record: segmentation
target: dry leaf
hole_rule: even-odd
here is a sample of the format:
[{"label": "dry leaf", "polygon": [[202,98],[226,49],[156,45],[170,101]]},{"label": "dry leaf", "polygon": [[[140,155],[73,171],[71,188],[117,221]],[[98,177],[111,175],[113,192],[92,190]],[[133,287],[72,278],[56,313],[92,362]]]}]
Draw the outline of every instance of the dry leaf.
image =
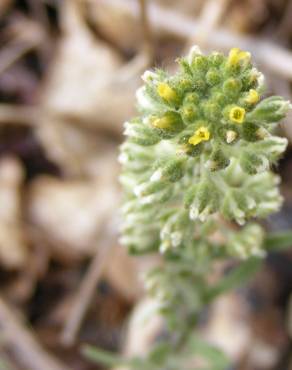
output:
[{"label": "dry leaf", "polygon": [[[141,84],[140,74],[134,69],[132,74],[128,75],[128,66],[123,64],[121,57],[105,43],[97,39],[87,26],[78,7],[76,2],[66,1],[63,7],[63,22],[64,34],[58,47],[58,51],[48,76],[42,99],[42,106],[46,113],[40,129],[44,126],[51,124],[50,120],[56,117],[71,123],[96,130],[101,128],[110,132],[121,133],[123,121],[132,116],[134,111],[134,96],[136,88]],[[140,71],[145,68],[141,65]]]},{"label": "dry leaf", "polygon": [[21,189],[24,175],[22,167],[20,163],[16,158],[11,157],[1,158],[0,165],[0,245],[0,262],[5,267],[9,269],[19,269],[25,265],[28,255],[28,248],[26,239],[22,224],[21,197]]},{"label": "dry leaf", "polygon": [[118,192],[112,182],[105,179],[92,181],[79,180],[73,181],[56,179],[48,176],[43,176],[35,180],[30,187],[27,200],[27,212],[30,223],[39,231],[50,248],[53,257],[66,261],[87,256],[92,255],[95,251],[98,234],[103,226],[106,218],[115,211],[119,202]]}]

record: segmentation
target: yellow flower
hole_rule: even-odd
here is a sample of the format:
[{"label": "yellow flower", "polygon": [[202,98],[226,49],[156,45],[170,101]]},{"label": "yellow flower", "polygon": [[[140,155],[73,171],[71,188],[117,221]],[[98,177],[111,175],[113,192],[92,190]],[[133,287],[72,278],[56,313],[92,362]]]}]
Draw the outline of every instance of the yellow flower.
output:
[{"label": "yellow flower", "polygon": [[239,124],[243,123],[245,116],[245,109],[241,107],[237,106],[236,106],[232,108],[229,113],[229,119],[234,122]]},{"label": "yellow flower", "polygon": [[152,125],[153,126],[160,129],[166,129],[170,128],[172,124],[172,120],[167,116],[162,116],[164,117],[154,119],[151,123]]},{"label": "yellow flower", "polygon": [[207,127],[203,126],[202,126],[196,130],[194,135],[189,138],[189,143],[195,146],[203,141],[208,141],[210,138],[210,133]]},{"label": "yellow flower", "polygon": [[250,104],[254,104],[258,102],[260,97],[257,91],[253,89],[251,89],[248,94],[246,98],[245,99],[246,102]]},{"label": "yellow flower", "polygon": [[172,102],[177,100],[177,93],[166,83],[159,83],[157,87],[157,92],[159,96],[168,102]]},{"label": "yellow flower", "polygon": [[241,62],[241,61],[246,62],[248,62],[249,61],[251,56],[249,52],[243,51],[242,51],[238,48],[232,48],[229,53],[228,58],[228,63],[230,66],[234,66]]}]

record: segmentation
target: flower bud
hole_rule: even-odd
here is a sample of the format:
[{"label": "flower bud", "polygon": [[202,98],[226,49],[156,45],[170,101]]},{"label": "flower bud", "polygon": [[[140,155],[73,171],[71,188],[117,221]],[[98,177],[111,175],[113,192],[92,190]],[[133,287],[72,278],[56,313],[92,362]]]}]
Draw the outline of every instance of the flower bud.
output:
[{"label": "flower bud", "polygon": [[195,45],[193,46],[192,46],[187,57],[187,60],[189,64],[193,64],[192,63],[196,56],[202,55],[202,52],[200,48],[198,47],[200,46]]},{"label": "flower bud", "polygon": [[276,122],[284,118],[287,112],[291,107],[290,102],[285,100],[281,97],[277,96],[273,96],[265,99],[258,104],[253,110],[252,112],[248,113],[248,120],[253,121],[257,121],[261,122],[270,123]]},{"label": "flower bud", "polygon": [[159,109],[157,102],[146,92],[146,89],[144,85],[143,87],[141,87],[136,91],[136,95],[137,101],[141,110],[152,111]]},{"label": "flower bud", "polygon": [[232,78],[230,78],[226,80],[223,85],[223,93],[227,95],[229,97],[237,97],[240,92],[242,85],[240,79]]},{"label": "flower bud", "polygon": [[160,182],[147,182],[137,186],[134,188],[134,192],[137,197],[138,198],[141,205],[145,205],[152,204],[158,203],[157,204],[166,202],[171,197],[173,193],[173,189],[167,184]]},{"label": "flower bud", "polygon": [[259,127],[255,134],[256,134],[256,137],[260,140],[264,139],[270,136],[270,134],[265,128],[261,127]]},{"label": "flower bud", "polygon": [[166,134],[166,136],[171,135],[178,133],[183,130],[184,126],[183,122],[180,115],[179,114],[175,112],[169,111],[170,112],[166,112],[163,116],[159,117],[152,117],[150,121],[150,124],[157,129],[161,130],[161,135]]},{"label": "flower bud", "polygon": [[242,138],[247,141],[252,142],[256,141],[260,139],[259,132],[258,132],[260,128],[259,127],[259,126],[251,122],[245,122],[243,126],[242,127],[242,132],[241,130],[242,136]]},{"label": "flower bud", "polygon": [[240,190],[236,190],[232,189],[227,192],[221,205],[221,209],[223,216],[230,220],[234,220],[240,225],[244,225],[246,218],[250,217],[253,213],[256,206],[255,200],[250,196],[241,192]]},{"label": "flower bud", "polygon": [[214,149],[210,156],[209,160],[207,161],[206,166],[209,170],[214,171],[221,170],[225,168],[229,165],[230,161],[230,160],[224,153],[222,149],[218,148]]},{"label": "flower bud", "polygon": [[202,55],[198,55],[193,58],[191,65],[192,71],[193,69],[194,73],[203,73],[207,71],[208,67],[208,61],[207,57]]},{"label": "flower bud", "polygon": [[199,105],[200,101],[200,97],[197,93],[193,92],[191,93],[187,93],[185,96],[184,100],[184,104],[188,104]]},{"label": "flower bud", "polygon": [[227,62],[227,66],[231,68],[235,68],[239,66],[239,65],[243,65],[244,66],[249,63],[251,56],[249,52],[243,51],[242,51],[238,48],[232,48],[229,53]]},{"label": "flower bud", "polygon": [[199,143],[196,145],[189,144],[188,141],[190,137],[191,136],[188,136],[186,137],[187,143],[182,146],[178,152],[178,153],[182,153],[194,158],[199,156],[203,151],[203,143]]},{"label": "flower bud", "polygon": [[240,132],[239,127],[232,124],[227,124],[223,125],[220,125],[217,130],[217,134],[220,139],[225,143],[229,144],[233,143],[238,140],[240,136],[239,135]]},{"label": "flower bud", "polygon": [[255,104],[259,101],[260,97],[258,93],[255,89],[250,89],[245,98],[245,102],[248,104]]},{"label": "flower bud", "polygon": [[205,221],[207,217],[218,210],[220,197],[216,187],[209,179],[208,180],[204,180],[200,182],[197,186],[191,188],[186,196],[185,200],[185,204],[189,209],[189,215],[192,220],[198,219],[203,222]]},{"label": "flower bud", "polygon": [[276,136],[269,136],[269,137],[254,144],[255,150],[259,151],[260,152],[268,158],[272,160],[274,160],[278,158],[286,149],[288,144],[288,142],[287,138],[280,137]]},{"label": "flower bud", "polygon": [[217,68],[221,66],[225,59],[224,54],[223,54],[219,52],[213,52],[209,57],[210,65]]},{"label": "flower bud", "polygon": [[158,181],[175,182],[179,180],[184,174],[186,159],[186,157],[180,157],[176,158],[177,157],[165,161],[160,165],[158,167],[155,172],[151,175],[150,181],[154,182]]},{"label": "flower bud", "polygon": [[274,212],[278,211],[282,203],[282,197],[280,196],[278,187],[280,178],[269,171],[265,171],[249,177],[245,184],[245,189],[246,193],[253,197],[256,201],[256,206],[254,216],[261,217],[266,217],[270,214]]},{"label": "flower bud", "polygon": [[207,120],[214,121],[218,121],[221,117],[221,113],[222,109],[219,104],[216,103],[212,101],[209,101],[203,104],[203,108],[204,114]]},{"label": "flower bud", "polygon": [[179,246],[182,242],[186,231],[186,227],[189,225],[188,220],[188,214],[184,211],[180,212],[176,211],[174,214],[170,215],[164,224],[162,228],[160,233],[160,237],[162,242],[160,249],[161,252],[165,252],[169,248],[175,248]]},{"label": "flower bud", "polygon": [[134,189],[134,193],[136,196],[136,197],[140,198],[159,192],[164,189],[167,185],[167,184],[161,181],[151,181],[149,182],[145,182],[136,186]]},{"label": "flower bud", "polygon": [[144,82],[148,83],[153,82],[158,80],[158,77],[157,73],[156,73],[152,71],[146,70],[141,77]]},{"label": "flower bud", "polygon": [[167,83],[160,82],[157,86],[157,92],[160,97],[166,102],[171,104],[176,104],[179,102],[179,98],[177,92]]},{"label": "flower bud", "polygon": [[227,96],[224,94],[220,92],[216,92],[212,97],[212,101],[217,104],[221,106],[222,107],[224,107],[226,104],[228,100]]},{"label": "flower bud", "polygon": [[210,68],[207,73],[206,76],[206,80],[209,86],[214,86],[220,83],[221,79],[221,76],[219,71],[218,70],[214,68]]},{"label": "flower bud", "polygon": [[154,232],[150,225],[142,230],[137,229],[137,227],[131,230],[126,231],[122,229],[123,233],[121,238],[119,240],[120,244],[127,246],[128,252],[131,254],[139,254],[147,252],[152,250],[155,243],[158,234]]},{"label": "flower bud", "polygon": [[252,257],[264,257],[266,254],[265,250],[263,249],[264,233],[263,229],[259,225],[255,224],[249,224],[240,231],[240,232],[233,234],[227,245],[227,249],[230,254],[231,255],[242,259],[246,259]]},{"label": "flower bud", "polygon": [[137,122],[133,121],[135,122],[125,122],[124,127],[125,127],[124,134],[130,137],[131,142],[135,143],[140,145],[147,146],[153,145],[160,141],[160,139],[153,129],[145,125],[141,122]]},{"label": "flower bud", "polygon": [[246,151],[244,152],[243,152],[240,158],[240,165],[243,170],[247,173],[250,174],[254,174],[262,172],[268,169],[269,167],[269,162],[267,158],[263,155],[259,155],[250,151],[251,152]]},{"label": "flower bud", "polygon": [[195,119],[198,118],[199,112],[198,113],[198,108],[193,104],[184,104],[181,109],[180,111],[183,121],[187,123],[187,124],[190,123],[194,122]]}]

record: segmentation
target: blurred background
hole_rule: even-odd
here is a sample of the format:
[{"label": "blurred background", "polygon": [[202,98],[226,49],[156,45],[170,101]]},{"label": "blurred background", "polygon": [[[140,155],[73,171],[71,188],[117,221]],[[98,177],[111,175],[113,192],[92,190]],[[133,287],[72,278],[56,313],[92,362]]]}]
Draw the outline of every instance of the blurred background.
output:
[{"label": "blurred background", "polygon": [[[225,52],[235,46],[252,52],[255,63],[267,76],[267,94],[279,94],[291,100],[292,62],[292,0],[4,0],[0,0],[0,370],[85,370],[102,369],[87,360],[80,351],[84,343],[129,355],[144,354],[165,331],[159,316],[144,320],[153,303],[143,295],[142,275],[156,263],[157,257],[129,257],[118,241],[118,208],[122,193],[118,184],[119,166],[117,162],[118,148],[123,139],[123,122],[135,114],[135,91],[141,84],[141,74],[145,69],[158,66],[174,71],[174,60],[187,51],[191,44],[199,44],[204,51],[216,50]],[[225,350],[232,360],[234,370],[292,370],[292,253],[288,251],[269,255],[263,267],[249,286],[220,298],[206,313],[206,320],[200,329],[201,335]],[[281,124],[281,134],[289,138],[290,145],[278,168],[283,180],[281,185],[285,203],[281,212],[265,222],[268,230],[282,230],[292,228],[292,116]]]}]

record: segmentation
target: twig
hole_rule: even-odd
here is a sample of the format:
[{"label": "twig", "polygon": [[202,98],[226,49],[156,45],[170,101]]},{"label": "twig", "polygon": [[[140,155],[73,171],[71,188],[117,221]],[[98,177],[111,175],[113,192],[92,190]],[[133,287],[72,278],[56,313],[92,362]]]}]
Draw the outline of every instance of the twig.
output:
[{"label": "twig", "polygon": [[110,256],[114,243],[113,238],[115,239],[117,232],[116,233],[117,227],[115,219],[109,223],[103,232],[99,246],[93,259],[75,297],[72,308],[69,314],[62,333],[61,336],[61,343],[65,346],[69,346],[73,345],[77,334],[95,291],[98,282],[101,277]]},{"label": "twig", "polygon": [[[203,48],[208,42],[208,37],[220,23],[222,19],[231,0],[206,0],[203,10],[201,12],[200,17],[198,23],[198,29],[195,35],[191,35],[188,44],[198,43]],[[187,46],[188,49],[190,45]]]},{"label": "twig", "polygon": [[144,40],[143,45],[143,49],[144,53],[148,56],[150,64],[153,59],[154,55],[153,45],[153,41],[151,36],[151,32],[149,19],[148,12],[148,8],[146,2],[149,0],[139,0],[140,6],[140,13],[141,21],[143,32],[143,36]]},{"label": "twig", "polygon": [[45,4],[43,0],[36,1],[32,0],[28,0],[28,4],[31,10],[34,17],[42,26],[45,30],[47,35],[48,34],[50,33],[50,23],[48,15],[45,8]]},{"label": "twig", "polygon": [[4,300],[0,296],[0,334],[5,346],[21,366],[29,370],[69,370],[66,366],[45,351],[39,344],[32,333],[26,328],[23,325],[15,314],[13,313],[12,308],[7,305]]},{"label": "twig", "polygon": [[[262,39],[253,37],[241,36],[219,27],[216,31],[210,33],[207,46],[211,48],[226,51],[235,46],[245,50],[249,50],[254,56],[258,63],[267,68],[271,71],[287,79],[292,80],[292,53],[284,48],[266,39]],[[164,8],[156,4],[151,3],[149,6],[149,17],[153,30],[160,32],[162,31],[174,34],[183,38],[187,38],[198,31],[198,23],[192,18]],[[135,18],[139,18],[139,9],[137,9],[136,2],[132,0],[100,0],[104,5],[111,6],[116,6],[122,8]]]},{"label": "twig", "polygon": [[19,43],[8,46],[1,52],[0,57],[1,62],[0,63],[0,75],[4,72],[13,64],[26,54],[36,47],[38,43],[34,42],[30,42],[25,43]]},{"label": "twig", "polygon": [[48,15],[46,9],[44,1],[42,0],[37,1],[33,0],[28,0],[28,4],[34,19],[38,23],[40,28],[41,28],[44,35],[45,42],[41,43],[36,51],[39,55],[41,61],[44,66],[48,63],[51,52],[53,46],[52,43],[52,39],[50,33],[50,23]]},{"label": "twig", "polygon": [[7,31],[10,36],[10,39],[6,47],[1,49],[0,56],[0,75],[4,72],[13,64],[21,58],[32,50],[36,48],[44,42],[44,33],[42,28],[36,22],[24,17],[19,17],[18,21],[13,23]]}]

